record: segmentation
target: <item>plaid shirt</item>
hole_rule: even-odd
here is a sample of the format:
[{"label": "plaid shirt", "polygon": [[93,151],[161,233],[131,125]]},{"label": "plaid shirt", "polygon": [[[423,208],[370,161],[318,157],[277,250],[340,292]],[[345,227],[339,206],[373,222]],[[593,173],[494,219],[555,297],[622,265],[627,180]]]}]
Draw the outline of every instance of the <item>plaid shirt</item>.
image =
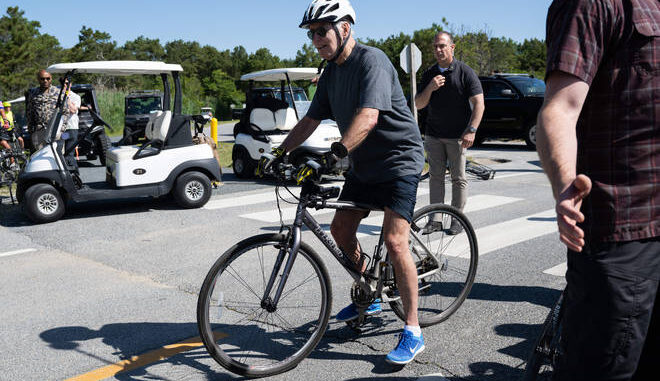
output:
[{"label": "plaid shirt", "polygon": [[587,235],[599,241],[628,241],[655,237],[660,235],[660,113],[660,5],[658,0],[555,0],[550,7],[547,23],[548,73],[557,70],[572,74],[591,86],[578,121],[577,130],[578,147],[577,170],[589,176],[593,183],[593,190],[583,204],[586,220],[583,226]]}]

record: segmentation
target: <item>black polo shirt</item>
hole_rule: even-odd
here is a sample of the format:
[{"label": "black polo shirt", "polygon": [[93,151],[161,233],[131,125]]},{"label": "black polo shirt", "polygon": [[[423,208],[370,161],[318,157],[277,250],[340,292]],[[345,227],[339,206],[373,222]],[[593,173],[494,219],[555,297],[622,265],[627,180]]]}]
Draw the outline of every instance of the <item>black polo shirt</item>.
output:
[{"label": "black polo shirt", "polygon": [[481,84],[477,75],[471,68],[461,61],[454,59],[447,70],[443,74],[437,63],[428,68],[423,74],[421,81],[418,85],[419,91],[423,91],[429,83],[436,75],[441,74],[446,77],[445,85],[433,92],[427,106],[426,129],[426,135],[435,137],[448,139],[461,138],[468,125],[471,115],[470,97],[483,93]]}]

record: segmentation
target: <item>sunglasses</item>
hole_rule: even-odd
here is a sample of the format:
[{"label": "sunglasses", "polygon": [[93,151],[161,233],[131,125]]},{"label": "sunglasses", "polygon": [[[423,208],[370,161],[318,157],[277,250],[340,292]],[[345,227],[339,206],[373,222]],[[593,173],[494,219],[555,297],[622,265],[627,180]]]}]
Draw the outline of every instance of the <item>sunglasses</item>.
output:
[{"label": "sunglasses", "polygon": [[310,29],[307,31],[307,35],[310,40],[313,40],[315,34],[322,38],[326,36],[326,34],[333,28],[329,27],[325,28],[324,27],[320,27],[315,29]]},{"label": "sunglasses", "polygon": [[39,77],[38,79],[41,81],[48,81],[52,80],[52,77]]}]

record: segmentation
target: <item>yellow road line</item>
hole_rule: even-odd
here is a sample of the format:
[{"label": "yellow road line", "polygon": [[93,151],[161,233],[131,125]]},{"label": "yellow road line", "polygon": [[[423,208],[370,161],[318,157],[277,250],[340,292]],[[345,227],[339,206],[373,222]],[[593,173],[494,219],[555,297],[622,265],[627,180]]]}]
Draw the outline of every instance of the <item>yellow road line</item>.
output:
[{"label": "yellow road line", "polygon": [[[143,354],[138,356],[133,356],[129,359],[123,360],[119,362],[70,378],[64,381],[93,381],[102,380],[113,376],[119,373],[137,369],[156,362],[161,361],[178,354],[187,351],[203,346],[203,344],[200,337],[194,337],[178,343],[167,345],[155,350]],[[216,340],[228,336],[227,334],[220,332],[214,332],[214,336]]]}]

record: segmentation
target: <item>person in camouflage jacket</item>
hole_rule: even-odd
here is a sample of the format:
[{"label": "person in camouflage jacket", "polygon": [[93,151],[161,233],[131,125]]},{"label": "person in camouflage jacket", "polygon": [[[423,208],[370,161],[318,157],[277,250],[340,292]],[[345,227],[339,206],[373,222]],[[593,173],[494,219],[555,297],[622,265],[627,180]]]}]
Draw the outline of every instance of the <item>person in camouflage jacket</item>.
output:
[{"label": "person in camouflage jacket", "polygon": [[27,113],[27,118],[28,128],[31,134],[31,139],[34,149],[38,150],[43,147],[45,142],[48,124],[55,110],[59,93],[59,89],[52,85],[52,75],[45,70],[40,70],[37,74],[37,78],[40,84],[39,88],[33,88],[28,91]]}]

